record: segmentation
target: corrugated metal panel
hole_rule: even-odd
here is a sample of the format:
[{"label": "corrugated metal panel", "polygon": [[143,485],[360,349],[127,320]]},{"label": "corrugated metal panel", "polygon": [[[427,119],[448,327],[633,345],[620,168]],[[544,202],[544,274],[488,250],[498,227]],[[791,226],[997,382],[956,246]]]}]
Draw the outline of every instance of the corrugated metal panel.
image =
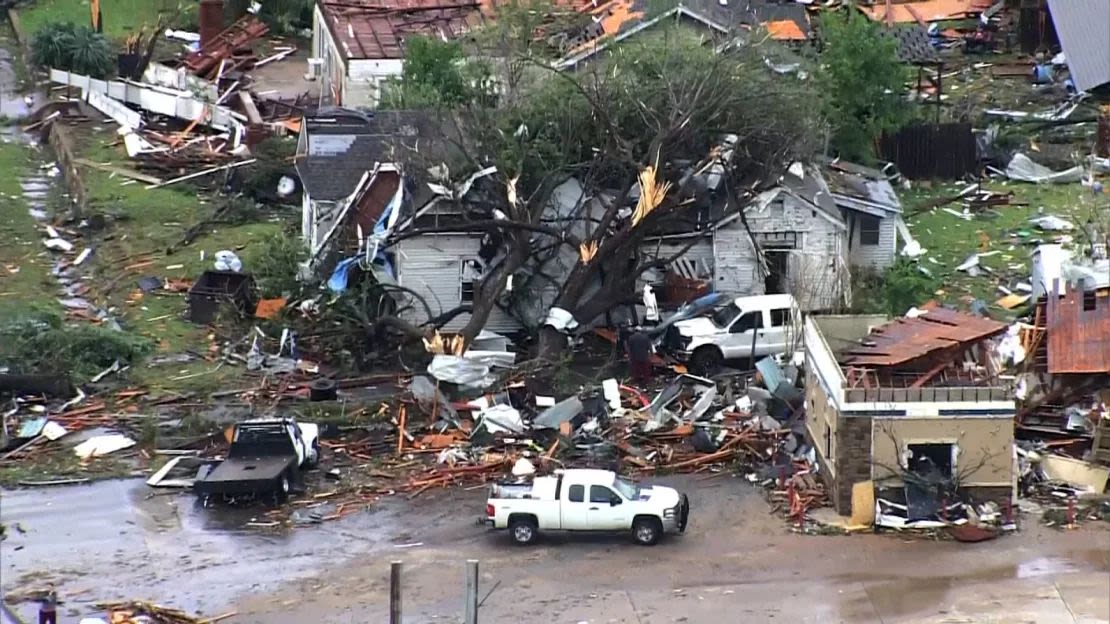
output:
[{"label": "corrugated metal panel", "polygon": [[958,345],[971,343],[1001,333],[1007,329],[1007,324],[942,308],[936,308],[922,316],[914,318],[899,318],[874,330],[865,340],[866,345],[842,349],[843,365],[886,367],[905,363],[938,350]]},{"label": "corrugated metal panel", "polygon": [[[477,236],[465,235],[427,235],[404,240],[395,247],[397,254],[397,270],[400,284],[415,291],[425,298],[435,316],[461,305],[461,266],[463,262],[477,257],[480,241]],[[484,329],[501,332],[519,331],[521,327],[517,321],[499,309],[494,309]],[[408,321],[421,324],[427,320],[421,306],[405,312],[401,317]],[[468,322],[470,314],[461,314],[443,328],[449,331],[459,330]]]},{"label": "corrugated metal panel", "polygon": [[1078,90],[1086,91],[1110,81],[1110,0],[1049,0],[1049,7],[1059,40],[1064,51],[1071,76]]},{"label": "corrugated metal panel", "polygon": [[1110,373],[1110,290],[1084,292],[1076,288],[1070,288],[1064,297],[1049,295],[1047,299],[1048,369],[1050,373]]}]

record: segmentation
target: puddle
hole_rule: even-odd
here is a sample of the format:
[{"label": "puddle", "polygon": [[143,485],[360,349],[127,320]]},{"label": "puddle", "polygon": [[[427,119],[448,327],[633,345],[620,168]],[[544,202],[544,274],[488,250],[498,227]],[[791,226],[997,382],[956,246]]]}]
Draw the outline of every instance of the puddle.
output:
[{"label": "puddle", "polygon": [[22,94],[17,92],[16,87],[18,83],[16,75],[12,65],[12,55],[10,51],[0,46],[0,115],[9,118],[21,118],[27,116],[30,111],[29,103],[33,106],[33,100],[29,100]]},{"label": "puddle", "polygon": [[[79,486],[3,491],[0,521],[7,525],[9,537],[0,543],[0,574],[5,580],[5,591],[18,590],[31,574],[45,573],[59,581],[60,593],[74,597],[68,602],[84,613],[93,613],[91,602],[102,599],[144,598],[199,612],[215,612],[237,602],[247,593],[280,591],[292,581],[324,572],[332,563],[388,546],[391,538],[403,525],[400,507],[384,501],[373,513],[355,514],[334,522],[267,534],[241,528],[252,519],[264,520],[265,506],[233,509],[224,507],[202,508],[192,494],[155,491],[140,480],[113,480]],[[15,605],[24,616],[33,614],[34,604]]]}]

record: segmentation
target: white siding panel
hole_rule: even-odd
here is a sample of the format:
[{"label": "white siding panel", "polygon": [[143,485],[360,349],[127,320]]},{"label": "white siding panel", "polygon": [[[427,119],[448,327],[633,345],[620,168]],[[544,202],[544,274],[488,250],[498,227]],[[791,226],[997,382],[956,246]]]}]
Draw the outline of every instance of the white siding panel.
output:
[{"label": "white siding panel", "polygon": [[881,271],[892,264],[895,256],[896,236],[895,217],[887,218],[880,220],[880,236],[878,245],[864,246],[860,244],[860,229],[856,214],[849,211],[848,216],[852,240],[850,245],[849,262],[852,266],[870,268]]},{"label": "white siding panel", "polygon": [[717,230],[714,237],[715,257],[715,291],[737,296],[763,294],[765,290],[764,278],[759,270],[752,244],[748,234],[742,224],[735,224]]},{"label": "white siding panel", "polygon": [[[427,235],[404,240],[395,247],[398,278],[399,284],[416,292],[425,298],[434,316],[450,310],[461,304],[461,265],[463,261],[476,258],[480,244],[480,236],[464,235]],[[492,331],[507,332],[519,331],[521,327],[517,321],[497,307],[491,313],[485,328]],[[418,305],[402,314],[402,318],[413,323],[422,323],[427,320],[423,307]],[[460,330],[469,320],[470,314],[461,314],[443,328],[449,331]]]}]

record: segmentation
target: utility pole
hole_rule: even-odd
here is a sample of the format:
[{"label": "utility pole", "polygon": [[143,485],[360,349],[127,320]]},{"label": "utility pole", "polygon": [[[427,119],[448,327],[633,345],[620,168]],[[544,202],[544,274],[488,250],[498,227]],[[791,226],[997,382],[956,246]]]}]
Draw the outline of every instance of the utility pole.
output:
[{"label": "utility pole", "polygon": [[466,591],[465,614],[464,624],[478,624],[478,612],[479,560],[471,559],[466,561]]},{"label": "utility pole", "polygon": [[390,624],[401,624],[402,620],[402,598],[401,587],[402,565],[402,561],[392,561],[390,571],[390,611],[389,620]]}]

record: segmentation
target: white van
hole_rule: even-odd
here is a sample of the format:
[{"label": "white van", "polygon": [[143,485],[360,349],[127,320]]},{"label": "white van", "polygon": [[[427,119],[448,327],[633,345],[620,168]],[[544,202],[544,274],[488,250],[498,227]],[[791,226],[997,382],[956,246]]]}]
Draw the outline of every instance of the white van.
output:
[{"label": "white van", "polygon": [[712,374],[719,370],[725,360],[762,357],[795,351],[800,341],[801,313],[793,297],[787,293],[734,298],[730,303],[718,308],[709,315],[680,321],[668,328],[662,340],[662,348],[674,358],[687,364],[692,373],[705,375]]}]

